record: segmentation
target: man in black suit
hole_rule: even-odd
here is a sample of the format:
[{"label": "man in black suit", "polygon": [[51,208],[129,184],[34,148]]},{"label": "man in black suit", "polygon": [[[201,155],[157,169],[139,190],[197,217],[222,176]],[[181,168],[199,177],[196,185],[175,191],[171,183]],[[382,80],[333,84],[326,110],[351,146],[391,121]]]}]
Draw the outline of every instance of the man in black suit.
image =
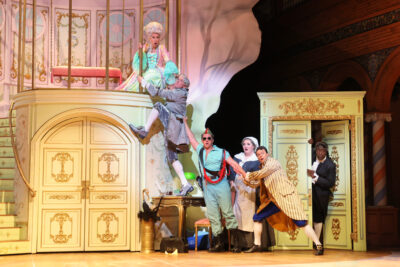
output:
[{"label": "man in black suit", "polygon": [[318,142],[315,147],[316,151],[316,159],[313,164],[312,169],[307,170],[308,176],[312,177],[313,209],[313,225],[318,238],[320,238],[322,227],[327,215],[328,204],[331,196],[332,196],[331,188],[335,185],[336,175],[336,166],[334,162],[330,159],[328,153],[328,145],[324,142]]}]

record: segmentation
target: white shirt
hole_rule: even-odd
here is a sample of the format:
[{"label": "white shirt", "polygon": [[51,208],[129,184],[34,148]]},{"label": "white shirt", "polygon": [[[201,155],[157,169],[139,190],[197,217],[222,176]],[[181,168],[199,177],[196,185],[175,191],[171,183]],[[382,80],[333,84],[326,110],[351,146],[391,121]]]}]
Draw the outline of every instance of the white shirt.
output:
[{"label": "white shirt", "polygon": [[[244,184],[242,180],[235,178],[235,184],[236,196],[233,208],[235,216],[238,222],[238,229],[249,232],[253,232],[254,228],[253,215],[254,217],[255,209],[256,189],[248,186]],[[248,161],[256,161],[258,160],[255,154],[252,154],[250,157],[246,158],[243,152],[234,156],[242,161],[238,162],[241,167],[244,163]]]},{"label": "white shirt", "polygon": [[319,162],[318,157],[314,163],[313,162],[312,169],[314,170],[314,174],[315,176],[316,177],[312,178],[312,182],[314,185],[317,181],[319,176],[318,175],[316,172],[317,169],[320,163],[324,162],[326,160],[326,156],[321,162],[320,160]]}]

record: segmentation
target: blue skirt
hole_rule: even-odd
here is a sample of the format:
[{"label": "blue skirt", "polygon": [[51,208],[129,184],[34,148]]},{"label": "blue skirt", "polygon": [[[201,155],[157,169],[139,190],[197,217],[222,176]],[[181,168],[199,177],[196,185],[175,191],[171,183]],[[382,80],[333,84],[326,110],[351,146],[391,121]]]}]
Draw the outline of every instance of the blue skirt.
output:
[{"label": "blue skirt", "polygon": [[[275,204],[271,201],[267,206],[258,213],[256,213],[253,217],[253,221],[260,222],[265,219],[281,211]],[[291,219],[295,225],[299,227],[303,227],[307,225],[307,220],[297,220]]]}]

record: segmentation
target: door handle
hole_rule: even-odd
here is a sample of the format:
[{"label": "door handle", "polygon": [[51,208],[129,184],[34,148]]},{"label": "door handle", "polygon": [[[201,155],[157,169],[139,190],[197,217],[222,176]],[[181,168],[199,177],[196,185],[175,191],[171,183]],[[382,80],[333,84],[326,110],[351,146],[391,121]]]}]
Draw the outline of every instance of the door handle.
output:
[{"label": "door handle", "polygon": [[90,185],[90,181],[86,181],[86,199],[89,199],[90,197],[90,192],[94,190],[94,186],[92,186]]},{"label": "door handle", "polygon": [[79,188],[77,189],[81,191],[81,199],[85,199],[86,197],[86,183],[85,181],[81,181],[81,186],[77,187]]},{"label": "door handle", "polygon": [[84,199],[89,199],[90,195],[90,192],[94,190],[95,188],[94,186],[90,186],[90,181],[81,181],[82,186],[78,187],[81,192],[81,198]]}]

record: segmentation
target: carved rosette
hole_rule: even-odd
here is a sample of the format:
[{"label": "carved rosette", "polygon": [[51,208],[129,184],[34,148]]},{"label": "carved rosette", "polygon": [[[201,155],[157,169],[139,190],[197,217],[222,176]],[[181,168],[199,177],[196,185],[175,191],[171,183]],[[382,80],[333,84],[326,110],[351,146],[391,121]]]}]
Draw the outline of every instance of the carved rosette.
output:
[{"label": "carved rosette", "polygon": [[336,167],[336,178],[334,187],[332,189],[333,192],[336,192],[338,190],[339,182],[339,154],[336,146],[333,146],[332,149],[331,154],[331,158],[334,163],[335,163]]},{"label": "carved rosette", "polygon": [[339,239],[341,231],[340,220],[336,218],[333,218],[332,220],[332,224],[331,229],[334,239],[337,240]]},{"label": "carved rosette", "polygon": [[[52,170],[51,175],[54,179],[55,181],[59,183],[63,183],[67,182],[73,177],[74,173],[74,160],[72,156],[69,153],[65,152],[60,152],[55,155],[52,159]],[[55,170],[58,164],[59,166],[60,171],[58,173],[54,173],[54,168]],[[66,171],[66,167],[65,169],[66,164],[70,165],[71,169]]]},{"label": "carved rosette", "polygon": [[286,172],[289,180],[296,186],[297,186],[298,182],[298,159],[299,157],[296,150],[294,145],[290,145],[288,150],[286,154],[286,161],[287,159],[286,168]]},{"label": "carved rosette", "polygon": [[[58,233],[54,235],[50,233],[50,238],[55,242],[53,243],[62,244],[69,242],[67,241],[72,238],[72,227],[71,225],[70,234],[65,234],[64,231],[63,226],[64,228],[64,223],[69,222],[72,224],[72,218],[66,213],[56,213],[53,218],[50,219],[50,224],[54,224],[52,223],[55,222],[59,224],[59,229]],[[53,229],[53,227],[50,228]]]},{"label": "carved rosette", "polygon": [[287,101],[279,105],[279,109],[283,110],[285,115],[291,113],[298,115],[313,114],[311,115],[320,114],[324,114],[334,112],[332,113],[338,114],[340,109],[344,109],[344,105],[338,101],[332,100],[324,100],[316,99],[308,98],[310,99],[305,99],[294,101]]},{"label": "carved rosette", "polygon": [[[101,242],[106,243],[112,243],[115,241],[119,234],[118,225],[119,220],[114,213],[102,213],[98,219],[97,220],[97,236],[100,240]],[[105,233],[99,233],[99,224],[101,223],[105,223],[106,225],[106,229]],[[117,228],[116,226],[117,232],[115,233],[111,233],[110,228],[110,224],[112,223],[116,223]]]},{"label": "carved rosette", "polygon": [[[111,153],[103,153],[99,159],[98,160],[98,177],[105,183],[111,183],[116,181],[119,177],[119,159],[115,154]],[[105,173],[101,173],[101,166],[104,166],[104,164],[106,165],[106,169]],[[112,167],[118,171],[116,173],[112,173],[111,170]]]}]

